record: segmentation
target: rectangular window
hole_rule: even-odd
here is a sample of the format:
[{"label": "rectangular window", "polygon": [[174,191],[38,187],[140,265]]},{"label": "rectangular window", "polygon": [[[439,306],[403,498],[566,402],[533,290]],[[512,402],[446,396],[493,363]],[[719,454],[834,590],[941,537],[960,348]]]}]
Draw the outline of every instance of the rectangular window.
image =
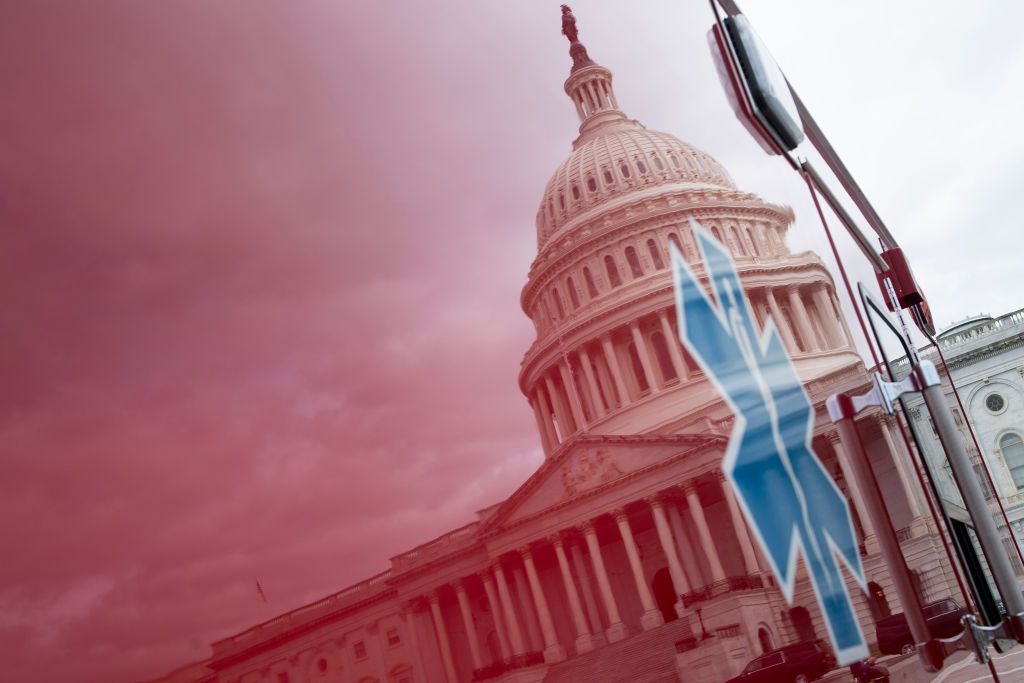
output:
[{"label": "rectangular window", "polygon": [[394,629],[389,629],[386,633],[387,642],[390,647],[395,647],[401,644],[401,640],[398,629],[396,628]]},{"label": "rectangular window", "polygon": [[354,654],[356,659],[363,659],[367,657],[367,653],[366,646],[364,641],[358,641],[354,643]]},{"label": "rectangular window", "polygon": [[983,491],[986,500],[992,500],[994,497],[994,493],[990,485],[986,472],[985,472],[981,463],[975,463],[973,467],[977,478]]}]

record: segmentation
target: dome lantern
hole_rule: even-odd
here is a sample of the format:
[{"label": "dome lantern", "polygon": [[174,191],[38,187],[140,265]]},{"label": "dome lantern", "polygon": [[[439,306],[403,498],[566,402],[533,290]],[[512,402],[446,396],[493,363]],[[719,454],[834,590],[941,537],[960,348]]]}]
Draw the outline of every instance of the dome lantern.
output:
[{"label": "dome lantern", "polygon": [[612,73],[606,68],[597,64],[590,58],[584,45],[579,43],[575,17],[568,5],[562,5],[562,32],[570,42],[570,52],[573,62],[570,74],[564,85],[565,92],[572,99],[581,121],[579,143],[591,132],[608,124],[627,120],[626,116],[619,108],[612,86]]}]

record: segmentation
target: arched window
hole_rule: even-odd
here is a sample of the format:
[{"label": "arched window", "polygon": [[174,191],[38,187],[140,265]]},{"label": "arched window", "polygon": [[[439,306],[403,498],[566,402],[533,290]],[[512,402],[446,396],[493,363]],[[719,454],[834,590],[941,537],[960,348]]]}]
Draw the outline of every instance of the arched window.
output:
[{"label": "arched window", "polygon": [[712,226],[711,229],[712,234],[716,240],[723,244],[725,243],[718,228],[716,226]]},{"label": "arched window", "polygon": [[631,172],[629,166],[624,162],[620,161],[620,171],[624,178],[631,178]]},{"label": "arched window", "polygon": [[655,268],[659,270],[664,268],[664,262],[659,247],[654,239],[648,239],[647,244],[648,250],[650,254]]},{"label": "arched window", "polygon": [[747,252],[737,228],[734,226],[729,226],[728,231],[735,245],[735,250],[738,256],[747,256]]},{"label": "arched window", "polygon": [[593,193],[597,191],[597,184],[595,178],[592,176],[588,176],[586,180],[587,187],[588,191]]},{"label": "arched window", "polygon": [[670,380],[677,379],[678,376],[674,367],[668,346],[664,334],[657,332],[652,335],[651,340],[655,354],[662,376],[666,382]]},{"label": "arched window", "polygon": [[567,288],[572,306],[574,310],[578,308],[580,304],[573,280],[571,277],[567,279]]},{"label": "arched window", "polygon": [[672,153],[669,154],[669,159],[671,163],[674,168],[679,169],[680,167],[680,163],[677,157]]},{"label": "arched window", "polygon": [[604,180],[607,185],[610,185],[614,183],[614,179],[612,174],[608,168],[603,168],[603,174]]},{"label": "arched window", "polygon": [[758,628],[758,639],[762,654],[763,654],[775,648],[774,647],[770,632],[768,630],[764,625]]},{"label": "arched window", "polygon": [[606,255],[604,258],[604,262],[610,286],[614,288],[621,285],[621,279],[618,272],[617,267],[611,255]]},{"label": "arched window", "polygon": [[642,160],[637,159],[636,161],[638,172],[642,174],[647,174],[647,168],[645,164]]},{"label": "arched window", "polygon": [[665,170],[665,166],[660,157],[655,154],[652,154],[652,158],[654,162],[655,168],[659,171]]},{"label": "arched window", "polygon": [[580,192],[578,187],[574,182],[571,186],[572,199],[579,201],[580,197]]},{"label": "arched window", "polygon": [[558,313],[559,319],[564,318],[564,314],[565,316],[563,305],[557,288],[552,288],[552,297],[555,303]]},{"label": "arched window", "polygon": [[630,269],[632,277],[635,279],[643,276],[643,271],[636,251],[634,247],[628,246],[625,250],[626,259]]},{"label": "arched window", "polygon": [[565,205],[565,201],[563,192],[559,192],[558,197],[559,202],[559,206],[562,211],[565,211],[566,206]]},{"label": "arched window", "polygon": [[1013,433],[1009,433],[1000,438],[999,444],[1001,452],[1013,478],[1014,483],[1018,489],[1024,489],[1024,441],[1019,434]]},{"label": "arched window", "polygon": [[641,393],[648,391],[649,387],[638,352],[634,343],[630,342],[628,346],[628,351],[634,375]]},{"label": "arched window", "polygon": [[584,267],[583,272],[589,297],[593,299],[598,296],[598,292],[590,271],[588,267]]},{"label": "arched window", "polygon": [[754,236],[749,227],[744,228],[747,239],[751,246],[752,251],[752,255],[756,256],[760,253]]},{"label": "arched window", "polygon": [[668,234],[668,239],[670,243],[674,244],[679,251],[680,255],[685,254],[679,237],[676,233],[672,232]]}]

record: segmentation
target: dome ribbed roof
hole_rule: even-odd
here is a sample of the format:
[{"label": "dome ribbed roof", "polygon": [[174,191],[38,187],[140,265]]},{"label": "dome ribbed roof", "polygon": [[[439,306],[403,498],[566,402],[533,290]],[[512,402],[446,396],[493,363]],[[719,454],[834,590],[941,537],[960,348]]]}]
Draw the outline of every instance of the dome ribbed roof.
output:
[{"label": "dome ribbed roof", "polygon": [[620,121],[594,134],[581,136],[569,157],[561,164],[547,184],[537,217],[538,248],[542,248],[549,238],[574,217],[603,203],[638,189],[661,185],[682,183],[736,189],[734,182],[722,166],[710,156],[670,134],[648,130],[635,121]]}]

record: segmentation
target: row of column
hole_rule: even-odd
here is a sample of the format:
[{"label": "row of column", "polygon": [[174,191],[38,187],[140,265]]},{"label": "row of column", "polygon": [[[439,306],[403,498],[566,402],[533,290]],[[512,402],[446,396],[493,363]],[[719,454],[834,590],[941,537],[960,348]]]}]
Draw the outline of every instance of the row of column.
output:
[{"label": "row of column", "polygon": [[783,287],[769,287],[748,291],[748,295],[759,321],[763,325],[769,313],[790,353],[809,352],[818,352],[852,345],[851,338],[839,311],[838,302],[824,281],[807,285],[787,285]]},{"label": "row of column", "polygon": [[[635,347],[638,356],[640,376],[636,376],[631,367],[623,367],[615,340],[616,332],[607,333],[596,340],[597,355],[592,355],[596,348],[581,346],[573,352],[563,353],[559,361],[537,381],[529,398],[547,454],[571,435],[630,401],[629,384],[644,384],[653,390],[663,389],[667,383],[664,372],[656,371],[656,354],[649,338],[642,330],[640,319],[627,324],[629,339]],[[689,379],[690,370],[668,309],[656,312],[657,328],[665,340],[672,369],[676,378],[683,383]]]},{"label": "row of column", "polygon": [[[545,450],[549,455],[570,436],[632,400],[628,384],[639,386],[644,383],[652,391],[665,389],[669,368],[656,368],[656,355],[649,336],[642,331],[638,318],[628,324],[628,335],[636,350],[640,368],[624,367],[616,347],[614,330],[597,339],[598,355],[591,355],[594,348],[583,345],[571,352],[563,352],[560,359],[543,373],[534,386],[529,398]],[[788,285],[783,287],[756,289],[747,292],[760,325],[770,316],[791,353],[824,351],[851,345],[849,333],[839,313],[838,303],[824,281],[807,285]],[[656,332],[661,332],[668,350],[668,360],[676,378],[682,382],[688,381],[691,372],[678,339],[674,317],[667,308],[656,312]]]},{"label": "row of column", "polygon": [[[576,654],[588,652],[602,642],[619,642],[628,635],[608,573],[594,518],[543,538],[553,549],[570,613]],[[490,605],[502,659],[528,654],[531,642],[542,641],[544,661],[551,663],[566,658],[566,648],[558,639],[551,611],[537,569],[534,557],[537,541],[515,551],[523,566],[510,570],[502,557],[478,574]],[[666,559],[676,599],[675,610],[680,617],[684,614],[683,595],[703,587],[704,580],[693,551],[696,545],[707,560],[712,585],[728,579],[697,491],[696,479],[644,499],[650,510],[659,543]],[[639,602],[642,608],[641,624],[644,631],[661,625],[664,621],[646,578],[626,507],[609,512],[624,547]],[[761,571],[754,547],[737,503],[721,476],[719,480],[748,576]],[[486,666],[467,594],[467,577],[453,584],[474,668]],[[457,681],[450,640],[440,605],[439,589],[429,594],[430,609],[446,674],[450,683]],[[684,501],[698,536],[697,543],[689,543],[677,502]],[[581,539],[590,561],[587,567],[579,544],[570,539]],[[512,594],[513,586],[523,611],[518,612]],[[603,627],[598,600],[607,621]]]}]

